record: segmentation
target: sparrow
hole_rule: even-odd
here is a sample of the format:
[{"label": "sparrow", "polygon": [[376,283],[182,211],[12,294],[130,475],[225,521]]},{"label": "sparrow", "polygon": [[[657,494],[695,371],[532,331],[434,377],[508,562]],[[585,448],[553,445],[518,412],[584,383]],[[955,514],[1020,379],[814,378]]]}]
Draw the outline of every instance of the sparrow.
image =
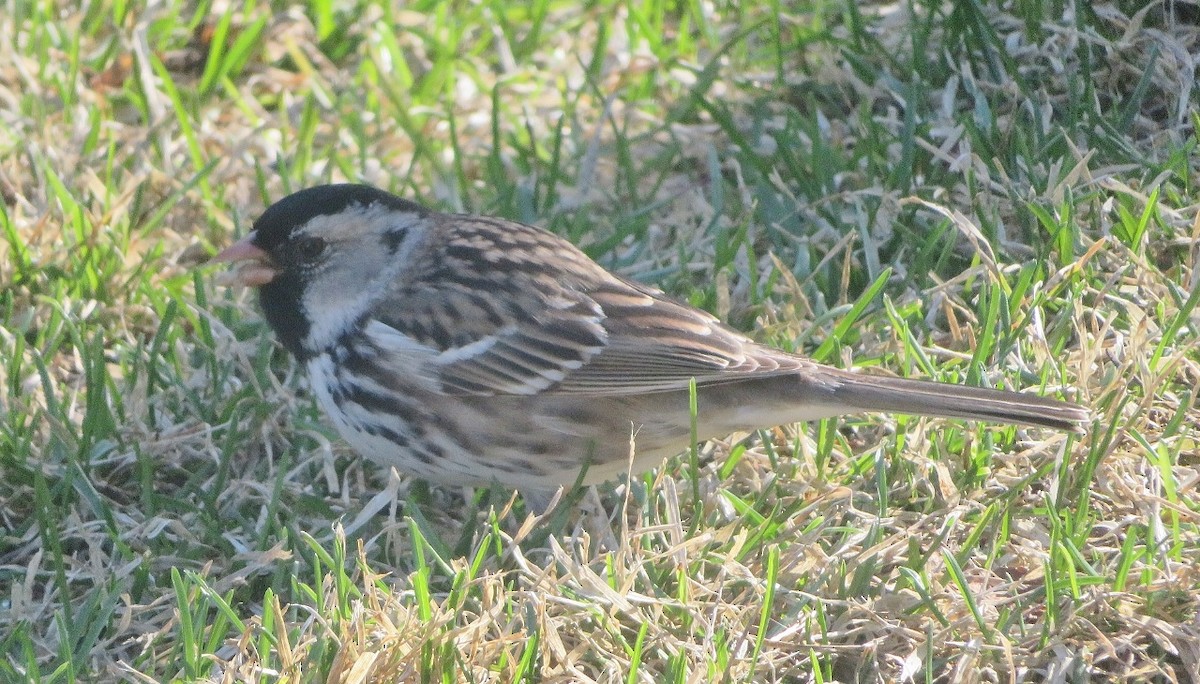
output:
[{"label": "sparrow", "polygon": [[337,183],[291,193],[265,210],[246,237],[221,251],[213,261],[236,264],[226,280],[257,289],[263,315],[280,342],[305,368],[316,399],[343,438],[364,457],[427,480],[462,485],[502,485],[528,492],[610,480],[625,472],[640,473],[689,448],[693,437],[689,385],[694,379],[697,404],[695,437],[704,440],[739,432],[875,410],[1079,431],[1090,413],[1078,405],[1023,393],[847,372],[756,342],[703,311],[668,297],[661,290],[612,274],[567,241],[543,229],[499,218],[440,213],[370,186]]}]

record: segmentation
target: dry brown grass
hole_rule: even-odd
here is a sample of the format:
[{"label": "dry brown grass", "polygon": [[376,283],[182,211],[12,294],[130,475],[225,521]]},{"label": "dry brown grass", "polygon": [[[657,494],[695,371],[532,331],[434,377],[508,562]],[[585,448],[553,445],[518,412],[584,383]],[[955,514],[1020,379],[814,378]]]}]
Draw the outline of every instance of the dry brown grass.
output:
[{"label": "dry brown grass", "polygon": [[[704,27],[691,9],[670,10],[657,31],[637,7],[547,5],[541,25],[520,10],[482,1],[456,4],[449,14],[387,13],[372,4],[337,19],[340,32],[318,39],[318,3],[273,13],[262,7],[234,15],[234,32],[264,28],[245,64],[200,94],[211,45],[178,3],[128,9],[13,6],[0,22],[0,358],[0,681],[4,680],[445,681],[1076,681],[1200,681],[1200,476],[1197,266],[1199,240],[1196,64],[1200,48],[1195,3],[1151,4],[1131,15],[1118,4],[1026,7],[864,8],[857,27],[844,7],[707,7]],[[270,345],[247,297],[211,289],[194,266],[284,191],[333,179],[373,182],[439,205],[540,221],[586,245],[607,265],[662,285],[771,341],[825,354],[827,360],[961,380],[968,376],[1067,393],[1096,412],[1091,432],[1080,438],[879,415],[707,445],[698,472],[678,458],[649,478],[606,489],[566,520],[533,522],[501,492],[476,505],[470,493],[424,487],[360,461],[322,425],[295,367]],[[848,330],[836,325],[886,266],[895,269],[883,293]]]}]

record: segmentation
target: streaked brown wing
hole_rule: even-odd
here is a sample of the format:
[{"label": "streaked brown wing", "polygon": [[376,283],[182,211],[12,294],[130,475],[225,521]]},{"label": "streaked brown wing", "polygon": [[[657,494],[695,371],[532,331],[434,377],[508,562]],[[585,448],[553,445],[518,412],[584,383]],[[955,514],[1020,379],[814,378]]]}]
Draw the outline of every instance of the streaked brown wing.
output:
[{"label": "streaked brown wing", "polygon": [[714,316],[665,298],[658,290],[617,279],[564,240],[539,229],[496,219],[455,216],[444,217],[439,236],[415,276],[403,283],[374,311],[376,318],[421,344],[436,350],[434,379],[447,394],[488,395],[574,394],[596,396],[685,390],[693,377],[700,385],[742,378],[749,372],[766,374],[791,372],[806,362],[757,345],[722,326]]},{"label": "streaked brown wing", "polygon": [[589,294],[605,314],[603,325],[608,333],[608,344],[589,363],[568,375],[553,391],[589,394],[644,393],[685,390],[693,377],[701,385],[744,379],[749,372],[759,376],[792,373],[807,364],[804,360],[760,345],[727,328],[716,318],[705,312],[672,300],[653,288],[612,278]]}]

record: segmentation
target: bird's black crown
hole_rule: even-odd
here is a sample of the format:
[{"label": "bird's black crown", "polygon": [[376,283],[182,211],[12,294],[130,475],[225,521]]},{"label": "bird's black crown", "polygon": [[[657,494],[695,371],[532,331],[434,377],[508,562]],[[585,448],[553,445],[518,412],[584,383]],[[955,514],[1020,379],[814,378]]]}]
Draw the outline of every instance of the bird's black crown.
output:
[{"label": "bird's black crown", "polygon": [[291,194],[268,207],[252,226],[256,232],[255,244],[269,253],[276,247],[289,238],[295,229],[306,224],[315,217],[339,214],[355,204],[365,208],[378,203],[393,210],[416,213],[423,215],[429,212],[421,206],[371,186],[359,184],[333,184],[312,187]]}]

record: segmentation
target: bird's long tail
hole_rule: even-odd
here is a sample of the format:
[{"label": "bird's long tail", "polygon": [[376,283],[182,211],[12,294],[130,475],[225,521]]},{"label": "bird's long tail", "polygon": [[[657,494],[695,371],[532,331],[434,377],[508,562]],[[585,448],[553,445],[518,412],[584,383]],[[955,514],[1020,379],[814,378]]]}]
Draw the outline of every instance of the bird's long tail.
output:
[{"label": "bird's long tail", "polygon": [[1025,393],[956,385],[920,380],[865,375],[838,370],[833,372],[834,380],[832,391],[839,401],[864,411],[882,411],[1046,427],[1060,430],[1079,432],[1090,419],[1090,411],[1078,405]]}]

